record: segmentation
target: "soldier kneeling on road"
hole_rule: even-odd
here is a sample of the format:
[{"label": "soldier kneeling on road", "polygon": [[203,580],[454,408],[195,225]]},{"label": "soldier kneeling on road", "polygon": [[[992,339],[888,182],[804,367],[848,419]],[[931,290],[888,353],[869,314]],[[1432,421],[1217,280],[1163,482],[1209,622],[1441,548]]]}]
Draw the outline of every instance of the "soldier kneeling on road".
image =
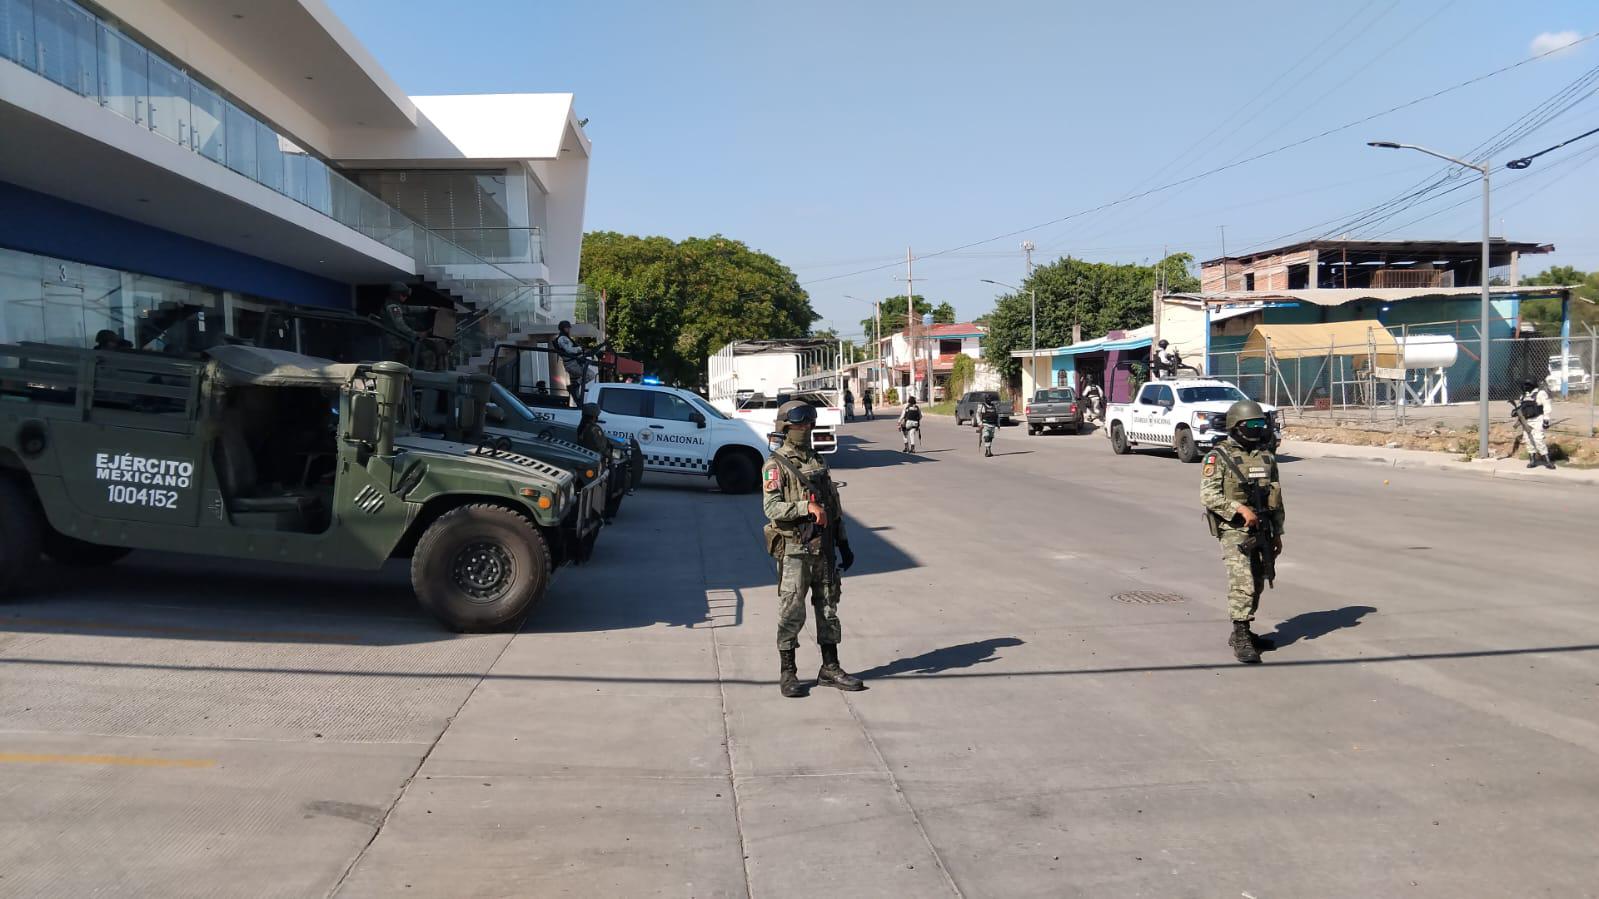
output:
[{"label": "soldier kneeling on road", "polygon": [[780,690],[784,697],[797,698],[807,693],[798,681],[795,653],[806,619],[805,602],[808,594],[815,611],[817,639],[823,660],[816,682],[850,692],[866,689],[861,680],[847,673],[839,663],[837,647],[842,635],[837,610],[841,588],[840,571],[848,570],[855,560],[845,533],[841,502],[824,459],[812,450],[811,437],[817,410],[805,402],[789,401],[778,409],[776,425],[784,442],[772,452],[763,469],[763,510],[770,523],[763,529],[768,551],[778,560],[779,600],[778,646],[780,657]]},{"label": "soldier kneeling on road", "polygon": [[1276,557],[1281,551],[1285,514],[1276,458],[1266,447],[1273,432],[1264,410],[1253,400],[1240,400],[1230,407],[1224,420],[1228,435],[1207,454],[1202,471],[1201,499],[1211,534],[1219,540],[1229,580],[1228,609],[1232,623],[1231,646],[1239,662],[1260,663],[1259,650],[1273,648],[1271,642],[1250,631],[1264,584],[1274,582]]}]

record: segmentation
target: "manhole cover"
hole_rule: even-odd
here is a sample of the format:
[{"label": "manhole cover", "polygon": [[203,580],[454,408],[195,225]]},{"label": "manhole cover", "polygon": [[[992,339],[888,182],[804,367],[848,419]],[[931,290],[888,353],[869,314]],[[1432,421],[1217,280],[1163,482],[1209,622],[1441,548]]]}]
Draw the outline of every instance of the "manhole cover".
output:
[{"label": "manhole cover", "polygon": [[1155,604],[1178,603],[1186,601],[1184,596],[1172,593],[1162,593],[1146,591],[1130,591],[1116,594],[1111,597],[1119,602],[1134,604]]}]

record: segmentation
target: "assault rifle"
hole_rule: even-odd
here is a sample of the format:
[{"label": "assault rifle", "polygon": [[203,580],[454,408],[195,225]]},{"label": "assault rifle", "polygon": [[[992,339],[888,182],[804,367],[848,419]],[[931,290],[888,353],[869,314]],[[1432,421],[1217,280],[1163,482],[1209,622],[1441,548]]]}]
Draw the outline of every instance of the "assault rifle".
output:
[{"label": "assault rifle", "polygon": [[1240,544],[1240,548],[1249,558],[1260,557],[1264,579],[1274,590],[1276,550],[1280,537],[1269,507],[1269,487],[1245,476],[1229,453],[1224,449],[1217,449],[1216,455],[1246,490],[1246,503],[1256,515],[1257,524],[1249,530],[1249,535]]}]

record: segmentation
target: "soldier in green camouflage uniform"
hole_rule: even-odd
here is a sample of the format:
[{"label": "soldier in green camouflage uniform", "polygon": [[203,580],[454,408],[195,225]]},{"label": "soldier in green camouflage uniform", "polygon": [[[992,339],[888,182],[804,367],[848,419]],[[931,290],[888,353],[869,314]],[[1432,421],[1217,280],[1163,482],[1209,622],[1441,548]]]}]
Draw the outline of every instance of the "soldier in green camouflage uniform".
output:
[{"label": "soldier in green camouflage uniform", "polygon": [[805,622],[807,593],[815,609],[817,637],[823,660],[817,683],[851,691],[864,689],[863,683],[840,667],[837,648],[842,636],[837,610],[841,587],[840,570],[847,570],[855,561],[845,531],[841,502],[824,460],[811,449],[811,435],[817,415],[813,406],[793,400],[778,409],[777,426],[785,439],[763,467],[763,510],[769,522],[765,530],[768,548],[779,564],[779,618],[780,690],[785,697],[804,697],[805,689],[798,683],[795,653]]},{"label": "soldier in green camouflage uniform", "polygon": [[[1254,401],[1240,400],[1227,411],[1226,422],[1228,438],[1216,444],[1205,458],[1202,473],[1201,497],[1212,533],[1220,542],[1229,580],[1228,606],[1233,628],[1229,642],[1239,662],[1260,662],[1259,650],[1272,648],[1270,642],[1251,632],[1250,625],[1257,609],[1264,581],[1264,562],[1258,553],[1246,552],[1243,546],[1262,515],[1268,515],[1275,532],[1274,553],[1281,551],[1281,536],[1285,515],[1276,458],[1266,447],[1272,429],[1263,409]],[[1239,476],[1267,488],[1267,509],[1259,510],[1249,506],[1249,485],[1239,480]]]}]

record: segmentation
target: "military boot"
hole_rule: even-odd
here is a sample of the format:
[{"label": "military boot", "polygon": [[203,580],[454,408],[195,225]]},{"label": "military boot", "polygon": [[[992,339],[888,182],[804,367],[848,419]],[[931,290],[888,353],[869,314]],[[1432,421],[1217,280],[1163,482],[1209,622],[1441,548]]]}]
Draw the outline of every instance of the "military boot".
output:
[{"label": "military boot", "polygon": [[806,689],[798,682],[795,650],[780,650],[780,691],[785,698],[800,698],[806,696]]},{"label": "military boot", "polygon": [[818,686],[830,686],[847,691],[863,691],[866,687],[860,679],[849,674],[842,668],[839,662],[836,644],[821,644],[823,664],[818,673]]},{"label": "military boot", "polygon": [[1235,653],[1235,657],[1239,662],[1248,663],[1259,663],[1261,660],[1258,652],[1251,640],[1248,621],[1234,621],[1232,634],[1229,643]]},{"label": "military boot", "polygon": [[1553,471],[1556,467],[1551,455],[1542,456],[1545,467]]},{"label": "military boot", "polygon": [[1534,454],[1529,454],[1529,460],[1526,467],[1530,469],[1539,467],[1542,464],[1540,455]]}]

